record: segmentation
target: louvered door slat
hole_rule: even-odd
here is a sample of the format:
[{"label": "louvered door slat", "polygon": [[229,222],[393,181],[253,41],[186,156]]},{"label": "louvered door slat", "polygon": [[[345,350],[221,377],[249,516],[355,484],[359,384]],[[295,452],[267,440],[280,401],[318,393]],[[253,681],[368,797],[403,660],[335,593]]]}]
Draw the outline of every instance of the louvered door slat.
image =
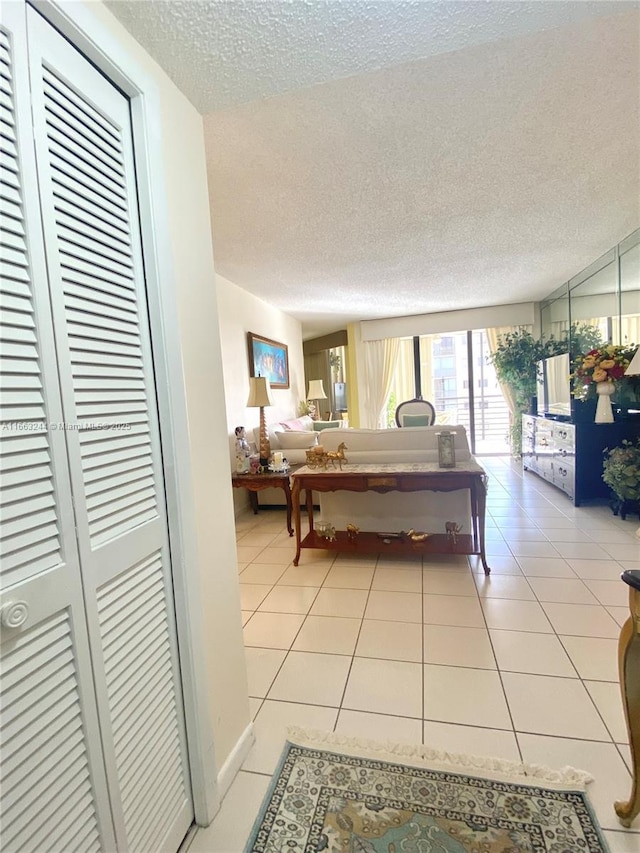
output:
[{"label": "louvered door slat", "polygon": [[81,257],[98,257],[112,262],[116,269],[123,266],[125,274],[132,271],[131,259],[116,241],[106,242],[104,238],[100,239],[96,231],[90,227],[88,223],[76,220],[71,228],[64,224],[70,218],[57,215],[57,221],[61,240],[68,248],[69,254],[80,253]]},{"label": "louvered door slat", "polygon": [[10,853],[114,849],[115,839],[111,820],[92,682],[64,434],[44,426],[62,421],[33,147],[34,136],[28,78],[25,6],[19,3],[4,3],[0,31],[0,67],[2,98],[0,129],[2,165],[0,185],[1,227],[0,304],[1,308],[0,385],[1,427],[0,432],[0,604],[23,601],[26,605],[24,624],[16,627],[0,626],[1,684],[0,736],[3,775],[0,802],[3,849]]},{"label": "louvered door slat", "polygon": [[[9,185],[16,191],[14,198],[19,218],[14,220],[19,227],[1,233],[2,275],[0,282],[0,299],[2,310],[0,357],[1,417],[7,427],[0,432],[4,452],[0,456],[0,518],[5,518],[5,507],[17,498],[11,487],[16,484],[33,483],[31,495],[52,493],[53,489],[53,470],[46,436],[20,434],[20,427],[27,421],[45,421],[46,413],[35,324],[30,265],[24,229],[24,208],[16,132],[16,112],[13,79],[13,57],[9,33],[3,30],[2,46],[3,108],[0,123],[0,135],[5,141],[3,148],[2,191],[3,204]],[[2,565],[3,585],[25,579],[43,568],[56,566],[62,557],[57,514],[52,522],[42,526],[25,516],[20,537],[13,531],[0,537],[0,556]],[[10,282],[23,279],[25,288],[16,288]],[[37,561],[37,569],[29,565],[30,557]],[[30,548],[24,548],[26,542],[32,543]]]},{"label": "louvered door slat", "polygon": [[120,234],[125,237],[127,222],[117,211],[113,212],[105,207],[96,207],[101,203],[98,194],[91,194],[88,190],[83,192],[81,186],[74,184],[73,180],[59,171],[53,173],[52,182],[52,191],[55,202],[56,208],[63,210],[73,210],[78,217],[86,217],[94,227],[103,229],[105,233],[109,230]]},{"label": "louvered door slat", "polygon": [[[124,676],[120,675],[123,665],[132,662],[127,660],[132,655],[131,636],[131,627],[128,632],[120,634],[116,633],[109,638],[104,634],[104,648],[109,651],[109,661],[105,668],[105,673],[108,681],[113,687],[115,678],[119,678],[118,684],[121,690],[126,690],[129,680],[136,677],[137,668],[127,665],[127,672]],[[161,601],[156,600],[155,604],[148,606],[136,626],[137,636],[145,635],[145,643],[150,644],[161,645],[166,635],[165,627],[162,623],[163,606]],[[111,694],[114,699],[119,695],[117,691]],[[112,672],[117,674],[111,678]]]},{"label": "louvered door slat", "polygon": [[[37,627],[25,632],[13,642],[11,650],[3,654],[3,699],[0,721],[4,754],[10,753],[14,759],[7,764],[8,773],[4,775],[0,801],[2,810],[3,846],[7,851],[39,850],[38,835],[50,837],[56,809],[66,800],[74,789],[81,788],[85,797],[85,811],[80,819],[84,826],[88,816],[93,827],[94,838],[98,839],[97,822],[89,778],[86,738],[82,722],[71,626],[65,614],[49,618]],[[29,743],[24,737],[25,722],[36,721],[43,747],[35,756],[24,755],[25,745]],[[69,815],[68,830],[78,823],[79,815]],[[46,801],[55,792],[53,805]]]},{"label": "louvered door slat", "polygon": [[111,121],[100,113],[94,106],[90,106],[85,98],[68,86],[62,84],[59,78],[44,66],[43,71],[43,80],[48,97],[46,103],[58,102],[64,105],[65,113],[77,117],[84,127],[90,128],[94,134],[104,140],[106,145],[116,148],[119,141],[118,134]]},{"label": "louvered door slat", "polygon": [[55,212],[56,222],[62,236],[70,242],[77,242],[85,247],[93,246],[98,254],[104,254],[127,265],[130,263],[131,244],[126,234],[119,230],[110,228],[101,222],[91,221],[68,205],[58,205]]},{"label": "louvered door slat", "polygon": [[125,312],[136,312],[134,295],[128,290],[112,283],[89,276],[84,276],[76,271],[65,270],[64,291],[68,296],[90,300],[106,306],[105,313],[110,313],[112,309]]},{"label": "louvered door slat", "polygon": [[77,179],[87,186],[102,193],[116,206],[126,208],[126,195],[122,182],[113,182],[111,169],[106,167],[103,160],[92,155],[88,156],[86,147],[78,144],[71,136],[58,133],[50,126],[49,138],[50,142],[50,151],[68,166]]},{"label": "louvered door slat", "polygon": [[36,134],[36,157],[48,193],[43,212],[65,420],[75,426],[65,434],[76,507],[76,523],[102,727],[119,850],[176,850],[193,816],[188,781],[162,483],[161,459],[138,224],[128,101],[62,39],[40,41],[41,20],[33,14],[33,41],[42,55],[32,54],[32,75],[38,82],[33,109],[41,131]]},{"label": "louvered door slat", "polygon": [[[76,769],[72,767],[63,772],[54,775],[50,781],[49,787],[44,789],[44,793],[55,792],[50,798],[41,798],[37,804],[43,822],[47,824],[47,829],[39,828],[34,825],[25,825],[25,829],[16,837],[14,842],[17,850],[27,849],[27,845],[33,850],[42,850],[42,845],[51,843],[52,838],[60,828],[61,810],[69,809],[72,814],[75,810],[75,804],[79,798],[83,796],[83,792],[89,780],[88,769],[79,774]],[[25,814],[19,816],[24,820]]]},{"label": "louvered door slat", "polygon": [[[179,729],[171,673],[171,653],[161,561],[161,556],[158,552],[104,586],[98,593],[98,610],[104,645],[105,667],[120,781],[124,793],[123,804],[128,837],[133,847],[136,838],[148,837],[151,825],[164,822],[153,789],[157,778],[168,779],[172,795],[178,803],[182,801],[182,769],[179,755],[175,748]],[[139,714],[131,714],[131,708],[139,709]],[[132,658],[130,651],[135,648],[137,654]],[[160,742],[163,750],[156,749]]]}]

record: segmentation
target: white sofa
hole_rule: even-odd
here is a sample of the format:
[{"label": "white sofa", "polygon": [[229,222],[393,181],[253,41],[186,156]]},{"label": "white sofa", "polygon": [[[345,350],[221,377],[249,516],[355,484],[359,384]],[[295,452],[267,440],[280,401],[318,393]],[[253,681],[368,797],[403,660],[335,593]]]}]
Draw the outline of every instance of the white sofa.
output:
[{"label": "white sofa", "polygon": [[[417,532],[444,533],[447,520],[460,524],[463,533],[471,533],[470,499],[468,489],[451,492],[413,492],[409,493],[391,492],[381,494],[373,492],[359,493],[344,491],[317,493],[323,521],[329,522],[343,531],[348,523],[356,524],[362,531],[397,532],[414,528]],[[346,444],[346,459],[350,463],[438,462],[437,433],[443,429],[438,426],[380,430],[329,430],[320,434],[320,441],[327,452],[335,450],[342,441]],[[463,462],[471,458],[465,427],[460,426],[447,427],[454,434],[456,462]]]},{"label": "white sofa", "polygon": [[[320,433],[327,434],[332,431],[344,432],[341,420],[329,421],[313,421],[309,416],[305,415],[297,418],[267,424],[267,432],[271,451],[281,451],[291,466],[306,463],[306,450],[317,444]],[[258,494],[258,504],[265,506],[285,506],[285,496],[282,489],[262,489]],[[253,429],[253,438],[257,449],[260,442],[259,427]]]}]

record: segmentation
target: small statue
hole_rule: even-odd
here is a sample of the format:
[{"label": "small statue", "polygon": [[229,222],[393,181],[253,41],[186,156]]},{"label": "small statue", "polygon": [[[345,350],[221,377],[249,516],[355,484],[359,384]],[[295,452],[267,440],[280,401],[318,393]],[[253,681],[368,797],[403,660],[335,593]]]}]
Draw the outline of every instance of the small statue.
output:
[{"label": "small statue", "polygon": [[417,543],[425,541],[428,537],[430,533],[422,532],[415,532],[415,531],[410,534],[411,541]]},{"label": "small statue", "polygon": [[345,454],[345,450],[348,449],[345,443],[341,442],[338,447],[336,451],[328,451],[326,455],[327,457],[327,461],[330,461],[334,469],[336,461],[338,462],[339,468],[342,471],[342,463],[347,461]]},{"label": "small statue", "polygon": [[447,536],[451,540],[453,544],[457,544],[457,537],[458,533],[462,530],[462,526],[452,521],[447,521],[445,527]]},{"label": "small statue", "polygon": [[236,469],[237,473],[248,473],[250,466],[249,460],[250,454],[250,448],[246,438],[246,432],[244,426],[239,426],[235,428],[236,441],[235,445]]},{"label": "small statue", "polygon": [[399,537],[404,541],[410,540],[411,542],[416,543],[423,542],[430,534],[423,532],[418,532],[411,528],[409,530],[400,532]]},{"label": "small statue", "polygon": [[320,468],[325,471],[330,462],[334,469],[338,461],[338,466],[342,471],[342,463],[347,461],[344,450],[348,449],[343,441],[339,445],[336,451],[326,451],[322,445],[317,445],[306,451],[306,463],[309,468]]},{"label": "small statue", "polygon": [[347,537],[349,541],[355,541],[359,532],[359,528],[355,525],[350,523],[346,527]]},{"label": "small statue", "polygon": [[336,541],[336,535],[335,526],[328,522],[319,522],[317,528],[317,532],[320,537],[329,541]]}]

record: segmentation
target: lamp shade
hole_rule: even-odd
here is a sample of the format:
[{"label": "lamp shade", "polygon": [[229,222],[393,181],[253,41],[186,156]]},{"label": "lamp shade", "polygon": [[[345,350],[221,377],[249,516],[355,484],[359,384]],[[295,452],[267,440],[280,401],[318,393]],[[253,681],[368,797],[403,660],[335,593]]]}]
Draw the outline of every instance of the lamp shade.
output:
[{"label": "lamp shade", "polygon": [[271,390],[269,380],[265,377],[258,376],[250,378],[250,391],[248,400],[246,406],[251,407],[273,406],[274,405],[270,392]]},{"label": "lamp shade", "polygon": [[309,380],[307,399],[310,400],[316,400],[327,399],[323,386],[323,383],[321,379]]},{"label": "lamp shade", "polygon": [[640,347],[638,347],[630,363],[625,372],[625,375],[628,376],[640,375]]}]

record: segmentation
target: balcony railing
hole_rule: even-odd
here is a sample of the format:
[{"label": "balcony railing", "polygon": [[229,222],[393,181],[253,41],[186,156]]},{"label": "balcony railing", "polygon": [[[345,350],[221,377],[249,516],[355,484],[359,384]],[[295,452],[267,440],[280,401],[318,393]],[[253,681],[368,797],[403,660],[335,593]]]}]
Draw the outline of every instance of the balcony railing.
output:
[{"label": "balcony railing", "polygon": [[[508,435],[510,419],[508,408],[501,394],[485,394],[476,396],[474,401],[475,441],[476,452],[494,453],[505,452],[505,443],[508,439]],[[468,398],[464,396],[437,397],[434,401],[437,415],[437,422],[464,425],[470,434],[470,416],[468,406]]]}]

